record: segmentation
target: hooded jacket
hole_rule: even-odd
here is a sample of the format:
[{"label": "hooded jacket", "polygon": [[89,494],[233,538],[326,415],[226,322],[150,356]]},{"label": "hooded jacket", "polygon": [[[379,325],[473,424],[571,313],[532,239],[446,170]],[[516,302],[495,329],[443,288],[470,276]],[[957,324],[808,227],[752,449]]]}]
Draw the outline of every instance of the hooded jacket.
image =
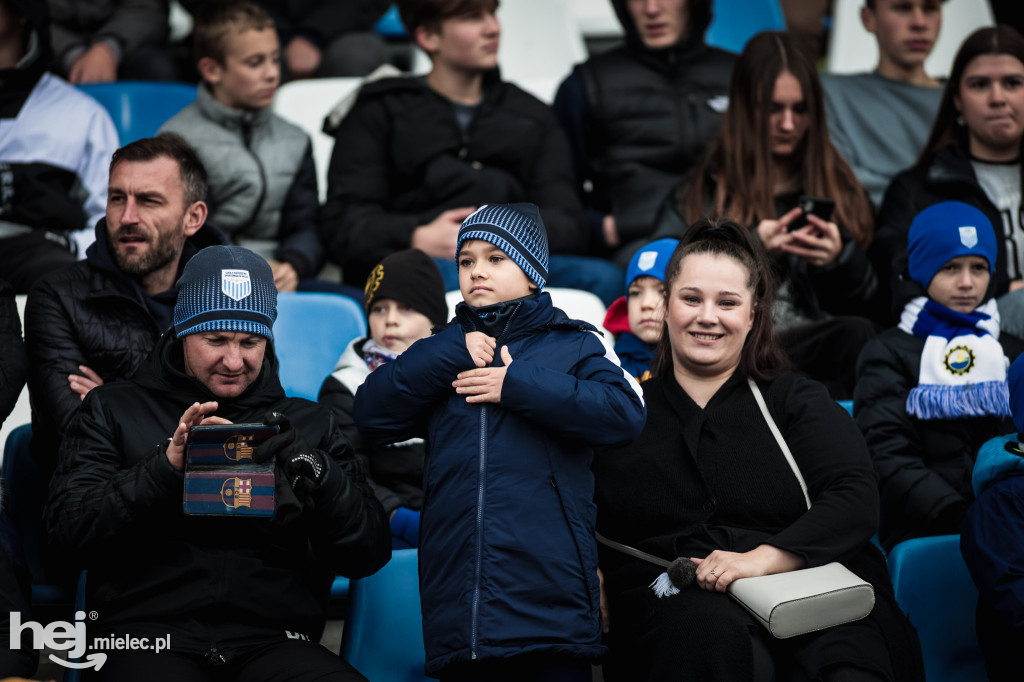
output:
[{"label": "hooded jacket", "polygon": [[316,277],[323,263],[324,253],[318,233],[319,207],[316,173],[308,134],[274,114],[269,107],[255,111],[228,108],[216,100],[205,85],[198,87],[196,100],[162,125],[159,131],[178,134],[195,149],[209,174],[207,202],[210,212],[208,220],[226,233],[233,242],[255,251],[264,257],[291,263],[301,279]]},{"label": "hooded jacket", "polygon": [[[177,296],[176,288],[150,297],[137,283],[118,268],[111,254],[106,223],[104,218],[95,226],[95,241],[88,249],[85,260],[42,277],[29,293],[25,310],[25,337],[28,354],[29,388],[33,420],[32,452],[45,485],[53,471],[60,443],[72,417],[82,404],[79,396],[69,389],[69,374],[81,374],[80,364],[91,368],[106,382],[130,377],[151,351],[162,333],[170,327]],[[212,226],[204,225],[184,245],[176,280],[191,256],[206,246],[226,243],[224,236]]]},{"label": "hooded jacket", "polygon": [[513,301],[503,330],[498,335],[493,367],[502,367],[500,348],[506,345],[512,358],[501,387],[501,403],[469,403],[450,386],[457,373],[476,367],[466,347],[465,334],[482,328],[475,310],[460,302],[453,322],[431,337],[416,342],[398,358],[372,372],[357,392],[354,405],[355,422],[367,437],[380,442],[393,442],[416,436],[426,436],[428,448],[424,474],[425,499],[420,528],[420,581],[427,674],[436,674],[457,663],[527,654],[540,654],[589,660],[602,655],[592,473],[593,446],[629,443],[643,428],[645,409],[638,385],[624,372],[586,323],[569,320],[546,293]]},{"label": "hooded jacket", "polygon": [[[86,601],[99,615],[95,628],[105,634],[155,637],[170,634],[171,651],[203,655],[215,661],[231,658],[239,649],[301,633],[316,642],[323,626],[330,585],[335,573],[358,579],[384,566],[391,554],[387,521],[329,410],[304,399],[286,398],[279,382],[272,344],[268,342],[261,373],[239,397],[219,400],[202,383],[185,373],[181,342],[168,332],[131,380],[104,385],[91,391],[70,425],[52,484],[45,519],[50,540],[71,561],[88,569]],[[271,519],[189,516],[183,513],[183,473],[173,469],[165,454],[168,437],[189,404],[217,399],[217,415],[236,423],[263,422],[268,411],[282,412],[307,443],[327,459],[327,471],[310,504],[300,505],[284,477],[278,477],[276,514]],[[291,513],[282,511],[290,498]]]},{"label": "hooded jacket", "polygon": [[46,3],[34,0],[11,0],[12,4],[27,17],[28,27],[27,53],[14,68],[0,70],[0,181],[5,189],[0,199],[0,238],[32,229],[54,232],[75,240],[71,247],[83,255],[92,238],[92,227],[104,215],[110,157],[119,146],[117,132],[108,114],[95,100],[47,71],[51,60]]},{"label": "hooded jacket", "polygon": [[622,245],[617,254],[628,262],[639,244],[633,243],[651,235],[660,203],[696,163],[713,137],[728,103],[728,88],[736,55],[704,44],[704,35],[711,21],[711,0],[692,0],[687,3],[689,35],[674,47],[654,51],[643,44],[624,0],[611,0],[626,36],[624,45],[591,57],[576,67],[560,87],[553,106],[569,136],[580,191],[588,180],[594,189],[584,197],[592,230],[598,230],[604,214],[613,214]]},{"label": "hooded jacket", "polygon": [[550,108],[515,85],[501,81],[496,69],[484,75],[484,95],[465,134],[458,124],[453,103],[434,91],[422,78],[401,77],[384,79],[364,85],[355,104],[339,126],[324,129],[336,139],[328,173],[328,192],[320,228],[329,257],[342,266],[345,282],[362,287],[374,265],[392,252],[409,248],[414,229],[435,219],[441,212],[458,207],[529,201],[540,206],[552,253],[583,253],[587,244],[582,208],[574,190],[566,138]]}]

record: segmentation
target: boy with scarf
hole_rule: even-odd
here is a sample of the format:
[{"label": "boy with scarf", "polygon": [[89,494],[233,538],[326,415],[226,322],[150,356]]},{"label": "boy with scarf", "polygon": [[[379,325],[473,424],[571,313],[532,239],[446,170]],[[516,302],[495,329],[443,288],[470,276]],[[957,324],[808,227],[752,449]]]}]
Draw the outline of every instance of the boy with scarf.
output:
[{"label": "boy with scarf", "polygon": [[614,348],[624,369],[641,382],[651,377],[651,368],[657,344],[661,336],[665,306],[664,278],[667,264],[679,241],[670,237],[655,241],[637,250],[628,265],[626,279],[626,295],[618,299],[609,307],[604,320],[604,327],[616,337]]},{"label": "boy with scarf", "polygon": [[418,340],[430,336],[432,328],[447,321],[447,306],[443,278],[433,259],[419,249],[408,249],[385,257],[372,271],[365,284],[365,307],[370,335],[352,340],[340,358],[334,371],[323,383],[317,401],[329,406],[368,474],[369,482],[390,520],[393,550],[418,547],[420,511],[423,497],[422,480],[425,447],[423,439],[417,438],[386,446],[375,446],[362,437],[353,420],[353,402],[356,391],[373,370],[396,358]]},{"label": "boy with scarf", "polygon": [[915,217],[908,235],[909,276],[925,291],[905,306],[900,323],[869,342],[858,358],[853,412],[868,444],[879,481],[881,500],[880,540],[886,549],[912,537],[957,533],[972,499],[971,474],[977,450],[987,440],[1011,429],[1006,376],[1007,356],[1016,357],[1024,347],[1020,339],[1000,333],[998,312],[990,284],[997,252],[996,237],[990,222],[980,210],[961,202],[949,201],[930,206]]},{"label": "boy with scarf", "polygon": [[389,443],[422,436],[427,440],[420,542],[420,581],[427,674],[445,679],[590,681],[590,662],[602,655],[591,462],[595,446],[628,443],[641,431],[646,411],[638,385],[605,348],[590,325],[569,319],[542,290],[548,275],[547,237],[538,207],[532,204],[485,205],[461,223],[456,248],[460,288],[465,300],[456,307],[454,322],[369,375],[355,396],[354,419],[366,438]]}]

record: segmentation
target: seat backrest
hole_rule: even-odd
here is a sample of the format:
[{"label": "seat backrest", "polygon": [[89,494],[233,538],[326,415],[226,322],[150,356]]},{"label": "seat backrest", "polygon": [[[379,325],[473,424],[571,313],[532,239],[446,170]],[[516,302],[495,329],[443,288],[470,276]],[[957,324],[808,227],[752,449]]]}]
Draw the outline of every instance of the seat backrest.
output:
[{"label": "seat backrest", "polygon": [[188,84],[140,81],[116,81],[107,83],[82,84],[77,87],[94,98],[108,111],[118,131],[120,144],[125,145],[136,140],[154,136],[162,124],[196,99],[196,86]]},{"label": "seat backrest", "polygon": [[713,7],[714,16],[705,36],[706,44],[737,53],[741,52],[749,39],[759,32],[768,30],[781,31],[787,30],[784,15],[778,0],[714,0]]},{"label": "seat backrest", "polygon": [[926,677],[929,682],[944,682],[986,680],[986,673],[975,630],[975,611],[978,593],[960,552],[959,534],[911,539],[898,544],[888,553],[887,561],[897,601],[918,632],[924,658]]},{"label": "seat backrest", "polygon": [[[860,16],[863,0],[835,0],[833,12],[832,32],[830,36],[827,71],[834,73],[854,73],[871,71],[876,67],[879,54],[875,37],[864,29]],[[955,55],[964,39],[979,27],[994,25],[994,18],[988,0],[947,0],[941,4],[943,19],[938,41],[925,64],[926,72],[933,77],[947,77]]]},{"label": "seat backrest", "polygon": [[391,561],[375,574],[366,578],[351,581],[349,593],[349,609],[342,638],[341,653],[342,657],[373,682],[429,682],[423,671],[425,658],[418,578],[418,553],[416,549],[393,550]]},{"label": "seat backrest", "polygon": [[282,385],[289,396],[316,400],[323,381],[334,369],[339,358],[351,340],[366,334],[366,323],[361,309],[353,300],[338,294],[305,292],[279,293],[277,309],[278,316],[273,327],[275,351],[279,362],[279,374]]},{"label": "seat backrest", "polygon": [[315,167],[316,167],[319,196],[321,203],[325,200],[327,188],[327,172],[334,143],[334,139],[322,131],[325,117],[340,101],[354,93],[363,81],[359,78],[323,78],[293,81],[283,84],[279,89],[272,104],[274,113],[302,129],[310,136]]}]

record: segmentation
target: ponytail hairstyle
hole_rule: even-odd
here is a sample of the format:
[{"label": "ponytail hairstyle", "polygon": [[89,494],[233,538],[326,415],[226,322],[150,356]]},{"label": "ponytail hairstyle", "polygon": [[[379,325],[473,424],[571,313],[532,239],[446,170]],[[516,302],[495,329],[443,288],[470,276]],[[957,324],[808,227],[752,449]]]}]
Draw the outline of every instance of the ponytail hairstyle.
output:
[{"label": "ponytail hairstyle", "polygon": [[703,218],[695,223],[686,231],[668,263],[665,274],[665,319],[652,366],[654,376],[669,376],[673,370],[673,352],[668,323],[669,305],[684,258],[693,255],[707,254],[732,258],[744,267],[748,274],[747,286],[751,292],[754,315],[752,327],[745,340],[738,369],[756,380],[767,380],[778,376],[789,368],[789,361],[776,340],[772,315],[775,285],[769,259],[761,244],[754,239],[749,229],[733,221]]}]

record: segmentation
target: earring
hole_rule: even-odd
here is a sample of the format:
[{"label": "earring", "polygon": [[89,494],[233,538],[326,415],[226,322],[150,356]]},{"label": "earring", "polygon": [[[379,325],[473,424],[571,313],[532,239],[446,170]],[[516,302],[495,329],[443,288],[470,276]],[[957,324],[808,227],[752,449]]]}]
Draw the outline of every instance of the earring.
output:
[{"label": "earring", "polygon": [[956,122],[958,126],[963,127],[965,126],[965,120],[962,114],[959,114],[957,117]]}]

